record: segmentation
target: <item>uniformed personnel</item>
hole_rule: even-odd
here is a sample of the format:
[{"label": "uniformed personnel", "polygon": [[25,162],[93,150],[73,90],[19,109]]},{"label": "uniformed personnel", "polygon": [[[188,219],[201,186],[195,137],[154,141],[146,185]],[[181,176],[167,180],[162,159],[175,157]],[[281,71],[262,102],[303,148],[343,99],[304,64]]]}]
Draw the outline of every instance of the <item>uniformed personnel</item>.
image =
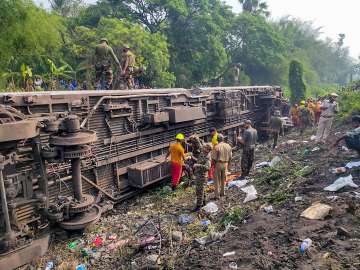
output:
[{"label": "uniformed personnel", "polygon": [[245,130],[243,136],[243,137],[240,141],[240,142],[243,146],[243,150],[241,160],[241,176],[242,178],[248,176],[251,170],[253,164],[254,158],[255,149],[258,137],[257,132],[257,130],[252,127],[252,123],[250,120],[246,120],[245,123]]},{"label": "uniformed personnel", "polygon": [[123,45],[123,50],[121,63],[122,71],[122,75],[125,79],[127,83],[127,85],[129,89],[133,89],[135,84],[133,74],[135,70],[136,64],[136,58],[135,54],[131,51],[130,47],[127,43]]},{"label": "uniformed personnel", "polygon": [[[97,45],[95,49],[95,84],[97,90],[104,90],[101,88],[105,88],[105,90],[109,90],[112,88],[113,78],[113,73],[112,69],[111,60],[113,60],[118,66],[121,72],[121,67],[120,63],[113,50],[109,45],[109,41],[105,38],[100,39],[100,44]],[[104,85],[101,85],[101,79],[103,75],[105,76]]]},{"label": "uniformed personnel", "polygon": [[201,147],[201,151],[194,166],[194,173],[196,181],[196,206],[194,210],[195,211],[199,211],[201,207],[205,205],[205,186],[207,182],[208,174],[209,169],[210,171],[211,161],[211,154],[212,146],[210,143],[206,143]]},{"label": "uniformed personnel", "polygon": [[232,156],[232,149],[230,145],[224,142],[224,137],[222,134],[218,134],[218,144],[214,147],[213,154],[213,158],[215,165],[214,177],[215,189],[215,196],[217,200],[221,196],[225,196],[225,182],[226,182],[229,163],[231,162]]}]

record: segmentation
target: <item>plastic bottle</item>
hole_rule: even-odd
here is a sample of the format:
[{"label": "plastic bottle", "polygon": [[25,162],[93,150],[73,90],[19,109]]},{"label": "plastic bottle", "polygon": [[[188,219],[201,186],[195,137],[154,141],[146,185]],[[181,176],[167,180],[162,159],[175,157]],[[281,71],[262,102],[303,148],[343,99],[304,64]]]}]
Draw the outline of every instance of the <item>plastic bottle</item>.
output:
[{"label": "plastic bottle", "polygon": [[76,266],[75,270],[86,270],[86,266],[83,264]]},{"label": "plastic bottle", "polygon": [[45,270],[49,270],[53,269],[54,265],[55,264],[51,261],[47,263],[45,269]]},{"label": "plastic bottle", "polygon": [[304,240],[303,241],[300,246],[300,251],[302,254],[308,249],[309,249],[312,244],[312,240],[308,238]]}]

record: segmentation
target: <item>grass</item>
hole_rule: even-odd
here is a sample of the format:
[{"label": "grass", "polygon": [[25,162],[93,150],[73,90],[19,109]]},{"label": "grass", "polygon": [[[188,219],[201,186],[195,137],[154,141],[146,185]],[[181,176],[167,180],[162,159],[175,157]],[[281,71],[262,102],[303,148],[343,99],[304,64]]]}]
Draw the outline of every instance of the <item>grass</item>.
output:
[{"label": "grass", "polygon": [[243,222],[249,215],[251,210],[249,208],[245,207],[233,206],[235,207],[229,208],[231,209],[224,213],[224,215],[220,221],[220,223],[222,226],[226,226],[231,223],[232,224],[237,224]]},{"label": "grass", "polygon": [[266,195],[265,196],[264,198],[267,203],[272,204],[280,204],[287,200],[290,196],[288,191],[284,190],[277,190],[275,191],[270,193]]}]

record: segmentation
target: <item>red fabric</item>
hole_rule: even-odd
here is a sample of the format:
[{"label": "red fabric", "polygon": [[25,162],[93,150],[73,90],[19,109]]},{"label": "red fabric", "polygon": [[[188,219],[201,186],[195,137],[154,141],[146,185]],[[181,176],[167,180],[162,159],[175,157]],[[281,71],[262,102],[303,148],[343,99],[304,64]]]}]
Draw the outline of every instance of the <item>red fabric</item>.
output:
[{"label": "red fabric", "polygon": [[214,178],[215,164],[212,160],[210,169],[208,173],[208,179],[212,179],[213,180]]},{"label": "red fabric", "polygon": [[172,186],[175,187],[179,184],[181,176],[182,176],[182,165],[178,164],[179,163],[172,162],[171,165],[172,181]]}]

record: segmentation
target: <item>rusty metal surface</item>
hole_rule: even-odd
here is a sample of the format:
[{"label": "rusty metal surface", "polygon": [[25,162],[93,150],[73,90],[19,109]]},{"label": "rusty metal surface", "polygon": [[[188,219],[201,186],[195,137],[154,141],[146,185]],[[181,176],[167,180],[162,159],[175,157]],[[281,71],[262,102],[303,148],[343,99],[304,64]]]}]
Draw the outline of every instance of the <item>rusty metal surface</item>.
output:
[{"label": "rusty metal surface", "polygon": [[5,142],[23,140],[28,138],[32,138],[38,135],[39,133],[39,129],[37,126],[38,122],[35,120],[21,120],[21,121],[5,123],[0,124],[0,143]]},{"label": "rusty metal surface", "polygon": [[[19,238],[25,225],[36,233],[36,227],[46,225],[47,220],[42,210],[57,206],[65,214],[61,217],[64,227],[71,228],[93,222],[99,214],[96,207],[89,207],[87,195],[99,192],[104,193],[105,197],[114,201],[119,201],[135,194],[139,190],[170,175],[166,164],[157,163],[152,160],[164,160],[163,156],[179,131],[187,136],[196,133],[204,139],[209,140],[209,127],[215,127],[225,135],[230,143],[234,143],[241,120],[250,119],[258,125],[268,122],[271,113],[275,108],[279,108],[283,101],[280,87],[267,86],[250,86],[248,87],[225,87],[193,89],[151,89],[124,91],[61,91],[47,92],[5,93],[0,94],[0,109],[6,113],[0,114],[0,153],[8,154],[12,152],[18,157],[13,165],[4,167],[5,188],[11,196],[8,201],[11,223]],[[71,203],[76,211],[67,211],[62,206]],[[7,123],[13,123],[20,128],[7,128]],[[28,121],[32,123],[29,128],[19,126]],[[5,236],[0,232],[0,241]]]},{"label": "rusty metal surface", "polygon": [[86,212],[82,215],[79,215],[74,219],[70,221],[60,222],[59,225],[62,228],[66,230],[78,230],[83,229],[88,226],[96,222],[101,216],[101,209],[99,206],[95,205],[92,209]]},{"label": "rusty metal surface", "polygon": [[9,270],[17,268],[22,266],[34,260],[39,257],[43,256],[46,252],[48,248],[49,244],[50,235],[46,235],[42,237],[33,241],[28,245],[12,251],[6,254],[0,254],[0,269],[5,270]]}]

